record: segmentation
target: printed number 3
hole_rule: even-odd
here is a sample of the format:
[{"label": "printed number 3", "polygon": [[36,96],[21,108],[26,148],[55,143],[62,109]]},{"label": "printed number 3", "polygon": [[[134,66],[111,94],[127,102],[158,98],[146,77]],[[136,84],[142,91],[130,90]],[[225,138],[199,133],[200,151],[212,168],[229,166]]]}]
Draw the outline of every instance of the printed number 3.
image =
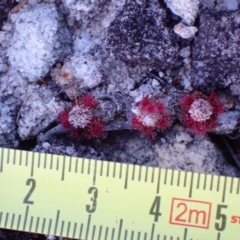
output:
[{"label": "printed number 3", "polygon": [[31,185],[31,187],[29,191],[23,201],[24,204],[31,204],[35,203],[33,201],[29,201],[29,199],[31,196],[36,186],[36,182],[35,179],[29,178],[28,180],[27,178],[26,185]]},{"label": "printed number 3", "polygon": [[91,213],[95,212],[97,204],[98,191],[96,187],[90,187],[88,191],[89,194],[93,193],[93,197],[91,198],[92,204],[93,205],[86,205],[86,211],[90,213]]}]

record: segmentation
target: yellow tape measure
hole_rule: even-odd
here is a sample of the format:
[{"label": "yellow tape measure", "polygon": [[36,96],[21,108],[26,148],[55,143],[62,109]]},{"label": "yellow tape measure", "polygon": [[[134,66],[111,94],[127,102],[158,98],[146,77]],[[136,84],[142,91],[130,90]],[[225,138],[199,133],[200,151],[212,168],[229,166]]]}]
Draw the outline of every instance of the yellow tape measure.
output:
[{"label": "yellow tape measure", "polygon": [[54,235],[85,240],[240,240],[240,178],[225,177],[141,166],[63,156],[35,153],[31,152],[0,148],[0,228]]}]

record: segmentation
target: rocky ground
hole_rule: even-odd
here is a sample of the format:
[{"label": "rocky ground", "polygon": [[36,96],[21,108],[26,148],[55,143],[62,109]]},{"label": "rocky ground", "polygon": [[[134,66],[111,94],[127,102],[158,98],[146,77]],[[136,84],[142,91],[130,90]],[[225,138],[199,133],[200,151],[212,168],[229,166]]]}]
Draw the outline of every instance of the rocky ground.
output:
[{"label": "rocky ground", "polygon": [[[12,0],[1,0],[0,7],[0,146],[11,148],[120,162],[231,176],[240,176],[238,154],[239,150],[240,94],[240,13],[238,0],[75,0],[23,0],[19,3]],[[51,236],[36,235],[4,230],[0,230],[0,239],[58,239]]]}]

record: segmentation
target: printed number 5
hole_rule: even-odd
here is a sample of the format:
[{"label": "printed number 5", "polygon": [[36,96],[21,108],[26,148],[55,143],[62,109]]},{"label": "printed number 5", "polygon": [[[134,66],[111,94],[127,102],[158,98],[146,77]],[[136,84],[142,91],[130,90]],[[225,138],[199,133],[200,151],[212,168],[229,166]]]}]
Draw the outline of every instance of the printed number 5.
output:
[{"label": "printed number 5", "polygon": [[93,193],[93,197],[91,198],[92,204],[93,205],[86,205],[86,211],[90,213],[91,213],[95,212],[97,204],[98,191],[96,187],[90,187],[88,191],[89,194]]},{"label": "printed number 5", "polygon": [[28,180],[27,178],[26,185],[31,185],[31,187],[29,191],[23,201],[23,203],[27,204],[31,204],[35,203],[33,201],[29,201],[29,199],[31,196],[31,195],[33,192],[36,186],[36,182],[35,179],[29,178]]},{"label": "printed number 5", "polygon": [[217,207],[217,211],[216,218],[217,220],[221,220],[221,224],[219,223],[215,223],[215,229],[218,231],[223,231],[225,229],[226,225],[227,218],[226,215],[221,213],[222,208],[227,208],[227,205],[220,205],[220,203]]}]

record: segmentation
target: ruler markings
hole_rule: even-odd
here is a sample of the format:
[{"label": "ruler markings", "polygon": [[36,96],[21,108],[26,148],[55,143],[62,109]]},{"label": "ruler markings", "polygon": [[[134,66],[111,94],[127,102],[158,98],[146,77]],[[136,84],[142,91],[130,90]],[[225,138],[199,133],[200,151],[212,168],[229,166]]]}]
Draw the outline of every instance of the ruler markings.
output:
[{"label": "ruler markings", "polygon": [[192,198],[193,184],[194,178],[194,174],[195,173],[191,172],[191,177],[189,191],[189,198]]},{"label": "ruler markings", "polygon": [[105,231],[105,238],[103,239],[107,240],[108,234],[108,226]]},{"label": "ruler markings", "polygon": [[100,226],[99,229],[98,240],[101,240],[102,226]]},{"label": "ruler markings", "polygon": [[[173,240],[173,237],[171,235],[170,240]],[[192,239],[191,238],[191,240],[192,240]]]},{"label": "ruler markings", "polygon": [[237,192],[235,193],[239,194],[240,186],[240,178],[238,178],[238,179]]},{"label": "ruler markings", "polygon": [[62,173],[61,180],[64,181],[65,173],[65,166],[66,156],[64,156],[63,159],[62,169]]},{"label": "ruler markings", "polygon": [[31,168],[31,175],[30,173],[31,177],[33,177],[34,171],[34,162],[35,152],[33,152],[32,155]]},{"label": "ruler markings", "polygon": [[78,171],[78,165],[79,159],[76,158],[75,165],[75,173],[79,172]]},{"label": "ruler markings", "polygon": [[207,178],[207,174],[204,174],[204,185],[203,190],[206,190]]},{"label": "ruler markings", "polygon": [[127,189],[128,181],[128,176],[129,168],[129,164],[127,164],[126,169],[125,178],[124,189]]},{"label": "ruler markings", "polygon": [[0,225],[1,227],[1,222],[3,213],[1,211],[0,213]]},{"label": "ruler markings", "polygon": [[88,169],[87,174],[89,175],[91,171],[90,172],[91,166],[91,161],[92,160],[88,159]]},{"label": "ruler markings", "polygon": [[52,219],[49,220],[48,229],[48,233],[50,236],[51,232],[52,220]]},{"label": "ruler markings", "polygon": [[134,240],[134,231],[132,231],[131,234],[131,240]]},{"label": "ruler markings", "polygon": [[221,238],[221,234],[219,232],[217,235],[217,240],[220,240]]},{"label": "ruler markings", "polygon": [[224,180],[224,184],[222,196],[222,202],[225,202],[225,198],[226,188],[227,179],[225,175]]},{"label": "ruler markings", "polygon": [[94,167],[93,180],[93,184],[94,186],[96,182],[96,178],[97,166],[97,160],[95,160],[94,163]]},{"label": "ruler markings", "polygon": [[184,181],[184,187],[186,187],[187,179],[187,173],[189,172],[185,172]]},{"label": "ruler markings", "polygon": [[21,214],[19,214],[17,226],[17,231],[20,227],[21,219]]},{"label": "ruler markings", "polygon": [[10,160],[10,151],[8,147],[7,149],[7,164],[9,164]]},{"label": "ruler markings", "polygon": [[47,163],[47,155],[48,154],[44,153],[44,169],[46,169]]},{"label": "ruler markings", "polygon": [[103,172],[103,165],[104,161],[101,161],[101,167],[100,172],[100,176],[102,176]]},{"label": "ruler markings", "polygon": [[57,210],[56,218],[55,219],[55,223],[54,234],[52,235],[57,235],[57,230],[59,221],[60,211],[61,210]]},{"label": "ruler markings", "polygon": [[177,240],[180,240],[179,236],[178,238],[177,236]]},{"label": "ruler markings", "polygon": [[174,180],[174,175],[175,171],[171,171],[171,180],[170,184],[172,187]]},{"label": "ruler markings", "polygon": [[3,172],[3,168],[4,156],[4,150],[5,149],[1,148],[1,157],[0,168],[0,172]]},{"label": "ruler markings", "polygon": [[23,230],[24,232],[26,227],[28,215],[29,210],[29,206],[27,204],[24,218]]},{"label": "ruler markings", "polygon": [[6,213],[5,221],[4,228],[7,228],[8,219],[9,213]]},{"label": "ruler markings", "polygon": [[40,221],[39,217],[37,217],[36,225],[35,230],[35,232],[38,232],[39,221]]},{"label": "ruler markings", "polygon": [[187,240],[187,235],[188,229],[186,228],[185,227],[184,232],[183,240]]},{"label": "ruler markings", "polygon": [[14,224],[15,216],[15,214],[12,214],[11,227],[10,228],[12,229]]},{"label": "ruler markings", "polygon": [[33,231],[32,230],[33,220],[33,216],[32,215],[30,219],[29,232]]},{"label": "ruler markings", "polygon": [[14,151],[13,163],[15,166],[16,162],[16,149],[12,150]]},{"label": "ruler markings", "polygon": [[111,162],[107,162],[107,168],[106,177],[109,177],[110,163]]},{"label": "ruler markings", "polygon": [[164,185],[166,185],[167,181],[168,169],[165,169],[165,174],[164,181]]},{"label": "ruler markings", "polygon": [[160,235],[158,234],[157,236],[157,240],[160,240]]},{"label": "ruler markings", "polygon": [[82,175],[84,171],[84,164],[85,160],[83,159],[82,159],[81,172]]},{"label": "ruler markings", "polygon": [[146,166],[145,171],[145,182],[147,182],[148,178],[148,168],[149,170],[148,166]]},{"label": "ruler markings", "polygon": [[200,182],[200,178],[201,176],[199,172],[198,174],[197,187],[198,190],[199,188]]},{"label": "ruler markings", "polygon": [[178,169],[178,174],[177,185],[179,188],[180,184],[180,179],[181,173]]},{"label": "ruler markings", "polygon": [[42,230],[41,233],[44,233],[45,227],[46,218],[43,218],[42,226]]},{"label": "ruler markings", "polygon": [[75,238],[76,231],[77,227],[77,223],[75,221],[73,231],[72,238]]},{"label": "ruler markings", "polygon": [[51,156],[50,165],[50,170],[52,170],[53,166],[53,154],[49,155]]},{"label": "ruler markings", "polygon": [[113,228],[112,231],[111,240],[114,240],[115,228]]},{"label": "ruler markings", "polygon": [[113,240],[114,239],[115,229],[114,227],[112,230],[112,235],[111,240]]},{"label": "ruler markings", "polygon": [[135,177],[135,167],[136,165],[134,163],[132,170],[132,181],[134,181]]},{"label": "ruler markings", "polygon": [[71,172],[72,164],[72,156],[70,156],[69,165],[68,172]]},{"label": "ruler markings", "polygon": [[95,232],[95,230],[96,226],[94,224],[92,232],[92,238],[90,239],[94,240]]},{"label": "ruler markings", "polygon": [[140,240],[141,236],[141,234],[142,233],[138,232],[138,236],[137,240]]},{"label": "ruler markings", "polygon": [[22,163],[22,150],[20,150],[20,152],[19,165],[23,164]]},{"label": "ruler markings", "polygon": [[231,178],[230,190],[229,193],[232,194],[234,181],[233,180],[235,179]]},{"label": "ruler markings", "polygon": [[59,169],[59,158],[57,158],[56,170],[58,171]]},{"label": "ruler markings", "polygon": [[119,177],[121,180],[122,176],[122,165],[124,164],[120,163],[120,170]]},{"label": "ruler markings", "polygon": [[120,219],[118,231],[118,238],[116,239],[121,240],[121,236],[122,228],[123,221],[124,220]]},{"label": "ruler markings", "polygon": [[166,240],[166,236],[165,234],[163,240]]},{"label": "ruler markings", "polygon": [[38,168],[40,168],[41,155],[42,154],[38,153]]},{"label": "ruler markings", "polygon": [[220,182],[220,176],[218,176],[217,191],[219,192]]},{"label": "ruler markings", "polygon": [[26,151],[25,150],[26,155],[25,159],[26,157],[25,162],[25,166],[28,166],[28,162],[29,156],[28,157],[29,153],[30,152]]},{"label": "ruler markings", "polygon": [[154,183],[154,178],[155,168],[152,168],[152,174],[151,183]]},{"label": "ruler markings", "polygon": [[147,233],[145,231],[144,236],[144,240],[147,240]]},{"label": "ruler markings", "polygon": [[153,224],[152,227],[151,233],[150,240],[154,240],[154,236],[155,224]]},{"label": "ruler markings", "polygon": [[113,172],[113,178],[115,178],[116,170],[116,161],[114,161]]},{"label": "ruler markings", "polygon": [[157,186],[157,194],[159,194],[160,190],[160,180],[161,174],[161,170],[159,167],[158,171],[158,175]]},{"label": "ruler markings", "polygon": [[67,232],[66,236],[69,237],[71,226],[71,222],[68,222]]},{"label": "ruler markings", "polygon": [[212,174],[211,176],[211,182],[210,187],[210,191],[212,191],[213,187],[214,178]]},{"label": "ruler markings", "polygon": [[127,240],[128,230],[125,230],[124,239],[125,240]]},{"label": "ruler markings", "polygon": [[85,239],[88,239],[88,236],[91,222],[91,215],[88,216],[87,226],[86,230]]},{"label": "ruler markings", "polygon": [[141,181],[141,176],[142,166],[139,167],[139,172],[138,181]]},{"label": "ruler markings", "polygon": [[81,239],[84,225],[82,223],[80,226],[79,237],[79,239]]},{"label": "ruler markings", "polygon": [[63,235],[64,228],[65,222],[63,219],[62,221],[60,233],[61,238]]}]

